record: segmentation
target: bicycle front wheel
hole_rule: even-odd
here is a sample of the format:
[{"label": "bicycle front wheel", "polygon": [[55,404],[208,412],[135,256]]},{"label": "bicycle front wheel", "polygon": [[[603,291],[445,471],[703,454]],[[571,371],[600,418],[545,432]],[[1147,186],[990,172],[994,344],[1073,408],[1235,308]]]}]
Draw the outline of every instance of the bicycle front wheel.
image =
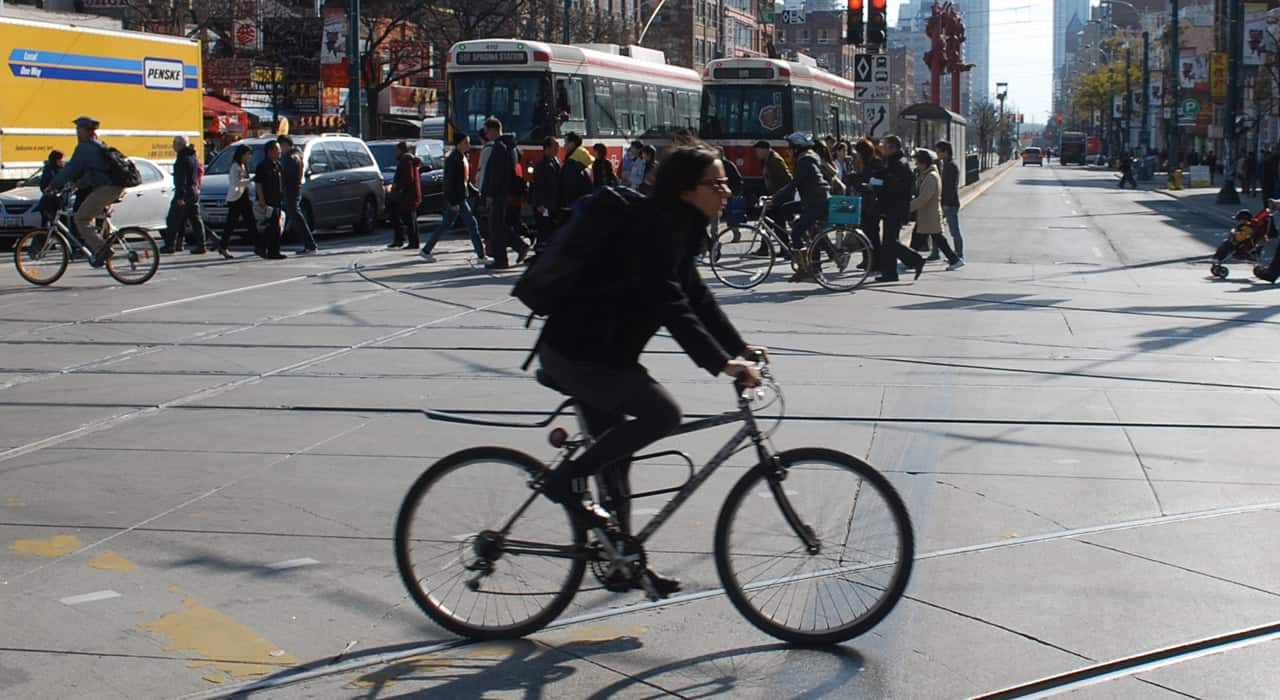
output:
[{"label": "bicycle front wheel", "polygon": [[159,248],[152,235],[144,229],[136,227],[131,227],[117,230],[108,240],[112,253],[105,263],[108,273],[118,282],[128,285],[137,285],[145,283],[156,274],[159,264]]},{"label": "bicycle front wheel", "polygon": [[835,291],[851,291],[864,283],[874,265],[874,253],[869,239],[857,229],[835,227],[823,231],[813,239],[808,249],[815,278],[822,287]]},{"label": "bicycle front wheel", "polygon": [[585,570],[585,532],[574,524],[568,511],[540,495],[521,511],[533,493],[527,483],[544,469],[542,463],[523,453],[495,446],[467,449],[442,458],[429,468],[410,489],[399,512],[395,532],[396,561],[403,582],[416,603],[431,619],[450,631],[474,639],[509,639],[524,636],[544,627],[565,609],[577,591]]},{"label": "bicycle front wheel", "polygon": [[898,494],[883,476],[861,460],[841,452],[818,448],[803,448],[778,454],[784,472],[780,480],[773,465],[765,463],[746,473],[729,494],[719,516],[715,534],[715,562],[726,593],[740,613],[761,630],[779,639],[800,644],[835,644],[869,631],[892,610],[905,589],[913,563],[914,543],[909,515]]},{"label": "bicycle front wheel", "polygon": [[15,245],[13,251],[15,267],[22,278],[30,283],[43,286],[56,282],[66,271],[71,258],[68,241],[61,235],[44,230],[34,230],[22,236]]},{"label": "bicycle front wheel", "polygon": [[730,225],[721,230],[717,236],[709,255],[712,270],[717,279],[728,286],[737,289],[749,289],[763,282],[771,271],[775,260],[775,252],[768,236],[757,227],[748,225]]}]

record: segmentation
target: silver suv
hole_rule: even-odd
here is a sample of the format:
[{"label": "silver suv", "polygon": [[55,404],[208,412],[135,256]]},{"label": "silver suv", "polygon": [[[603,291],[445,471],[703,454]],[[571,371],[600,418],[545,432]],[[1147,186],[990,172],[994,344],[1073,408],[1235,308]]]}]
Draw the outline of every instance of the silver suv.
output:
[{"label": "silver suv", "polygon": [[[304,182],[301,192],[303,214],[314,229],[321,230],[351,225],[357,233],[370,233],[384,207],[385,192],[381,172],[368,148],[362,140],[344,134],[294,135],[295,145],[303,152]],[[265,145],[276,137],[270,136],[242,140],[221,151],[207,167],[201,191],[201,207],[206,222],[220,230],[225,224],[227,213],[225,197],[228,187],[228,172],[236,146],[244,145],[253,149],[249,170],[255,170],[265,156]]]}]

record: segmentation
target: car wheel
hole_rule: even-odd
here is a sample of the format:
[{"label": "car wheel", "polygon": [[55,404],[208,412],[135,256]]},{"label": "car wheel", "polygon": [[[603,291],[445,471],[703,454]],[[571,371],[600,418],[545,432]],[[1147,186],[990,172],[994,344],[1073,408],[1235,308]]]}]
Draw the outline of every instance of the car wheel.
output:
[{"label": "car wheel", "polygon": [[371,233],[373,230],[377,213],[377,208],[376,203],[373,197],[367,197],[362,205],[360,217],[354,227],[354,232],[361,235]]}]

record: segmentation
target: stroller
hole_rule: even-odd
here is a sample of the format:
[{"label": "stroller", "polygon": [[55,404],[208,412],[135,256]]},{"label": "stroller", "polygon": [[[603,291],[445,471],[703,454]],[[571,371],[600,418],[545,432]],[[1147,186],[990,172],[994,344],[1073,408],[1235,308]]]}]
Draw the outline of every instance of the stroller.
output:
[{"label": "stroller", "polygon": [[1226,263],[1234,260],[1261,263],[1264,250],[1271,236],[1272,222],[1272,211],[1268,206],[1255,216],[1247,209],[1241,209],[1234,216],[1235,225],[1226,239],[1217,249],[1211,261],[1210,274],[1219,279],[1226,279],[1230,273]]}]

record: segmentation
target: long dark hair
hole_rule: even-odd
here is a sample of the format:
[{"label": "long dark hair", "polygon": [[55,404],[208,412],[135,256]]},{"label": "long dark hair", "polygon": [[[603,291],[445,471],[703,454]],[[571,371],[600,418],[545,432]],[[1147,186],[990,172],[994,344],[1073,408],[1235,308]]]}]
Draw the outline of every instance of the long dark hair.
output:
[{"label": "long dark hair", "polygon": [[719,155],[705,145],[694,145],[674,149],[664,159],[656,174],[653,193],[654,199],[664,203],[674,203],[684,193],[696,189],[708,167],[718,160]]},{"label": "long dark hair", "polygon": [[252,153],[252,149],[248,146],[244,145],[238,145],[233,152],[233,162],[243,165],[241,159],[245,153]]},{"label": "long dark hair", "polygon": [[880,159],[876,146],[869,138],[864,138],[854,143],[853,148],[859,155],[862,160],[864,168],[870,168],[879,163]]}]

